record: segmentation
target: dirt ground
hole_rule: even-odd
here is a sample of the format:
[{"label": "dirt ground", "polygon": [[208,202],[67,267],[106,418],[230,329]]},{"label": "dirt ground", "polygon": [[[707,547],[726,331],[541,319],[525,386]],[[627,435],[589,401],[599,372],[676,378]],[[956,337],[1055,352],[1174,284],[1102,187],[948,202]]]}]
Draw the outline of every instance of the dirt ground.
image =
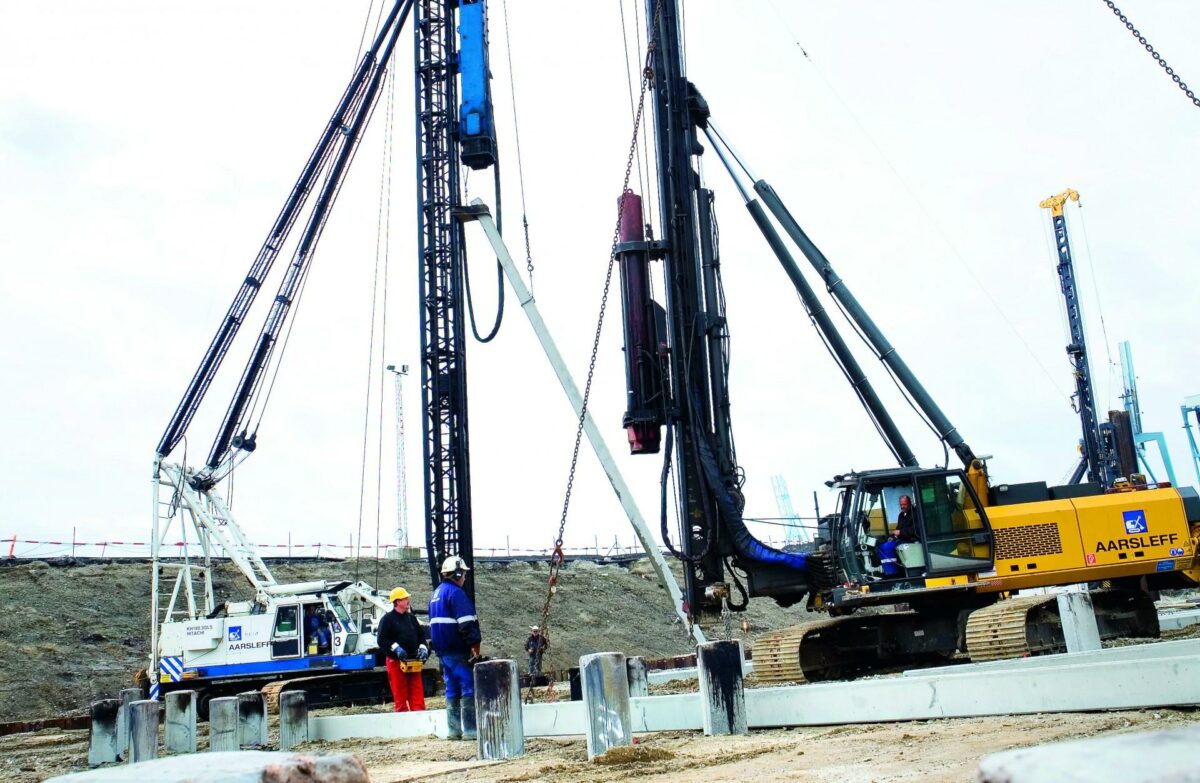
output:
[{"label": "dirt ground", "polygon": [[[1158,730],[1200,723],[1200,712],[1163,709],[1159,710],[1059,715],[1038,715],[755,731],[748,736],[711,738],[688,732],[665,732],[638,736],[636,745],[589,763],[583,738],[529,739],[524,757],[502,762],[475,762],[475,743],[428,739],[311,742],[302,750],[315,753],[353,753],[363,760],[374,783],[462,783],[514,783],[537,780],[552,783],[602,783],[637,780],[641,783],[744,783],[749,780],[814,783],[966,783],[974,780],[979,760],[993,752],[1049,742],[1108,734]],[[0,779],[14,783],[33,783],[49,776],[85,769],[87,731],[46,731],[0,738]]]},{"label": "dirt ground", "polygon": [[[692,783],[768,779],[820,783],[888,783],[972,781],[980,758],[1000,750],[1107,733],[1150,730],[1200,723],[1200,711],[1164,709],[1122,712],[1023,716],[757,731],[747,737],[709,738],[680,731],[639,736],[637,745],[599,763],[587,762],[584,739],[530,739],[525,757],[505,762],[475,762],[473,744],[434,739],[311,743],[308,750],[318,753],[353,752],[364,760],[375,782],[429,781],[510,783],[532,780],[571,783],[638,780]],[[148,564],[123,562],[74,565],[33,562],[0,566],[0,722],[80,713],[92,699],[115,696],[146,659],[148,627]],[[584,654],[612,650],[653,657],[687,653],[693,649],[646,563],[625,567],[580,562],[563,571],[555,599],[551,624],[553,644],[545,662],[548,669],[566,668]],[[547,568],[544,564],[481,565],[477,574],[485,653],[520,660],[527,626],[537,621],[546,593]],[[86,767],[87,731],[48,730],[0,737],[0,780],[28,783]],[[430,592],[424,564],[362,563],[357,576],[352,562],[271,564],[280,580],[357,577],[382,587],[405,585],[421,606]],[[756,599],[746,614],[737,616],[735,638],[816,618]],[[247,598],[238,573],[226,568],[219,577],[218,594]],[[1197,636],[1198,626],[1168,637]],[[692,689],[695,684],[671,683],[670,690]]]},{"label": "dirt ground", "polygon": [[[41,562],[0,563],[0,722],[56,717],[85,711],[91,700],[116,697],[121,688],[131,687],[133,673],[147,664],[149,638],[149,563],[125,562],[79,565]],[[551,647],[544,660],[546,670],[566,669],[587,653],[612,651],[657,658],[695,651],[646,561],[627,567],[579,561],[563,570],[551,608]],[[521,661],[529,624],[538,624],[547,589],[548,568],[545,563],[480,564],[476,575],[484,653]],[[385,590],[401,584],[414,593],[413,607],[427,606],[431,588],[426,564],[363,560],[356,574],[354,562],[271,562],[272,570],[279,581],[358,578]],[[745,615],[737,615],[735,639],[807,620],[802,609],[784,610],[768,599],[754,599]],[[216,595],[242,601],[252,596],[237,570],[224,565],[218,573]]]}]

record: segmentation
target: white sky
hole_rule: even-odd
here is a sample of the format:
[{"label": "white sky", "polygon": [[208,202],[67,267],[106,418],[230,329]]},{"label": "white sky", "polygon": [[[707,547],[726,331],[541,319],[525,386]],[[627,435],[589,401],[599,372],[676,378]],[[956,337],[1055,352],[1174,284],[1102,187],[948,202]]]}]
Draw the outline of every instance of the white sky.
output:
[{"label": "white sky", "polygon": [[[1086,206],[1069,214],[1101,408],[1120,407],[1117,341],[1133,342],[1146,429],[1166,431],[1181,482],[1195,484],[1178,412],[1183,396],[1200,392],[1195,304],[1200,278],[1194,216],[1200,209],[1199,112],[1100,2],[692,1],[686,11],[689,69],[723,130],[758,175],[769,179],[977,452],[991,455],[994,480],[1060,482],[1074,465],[1079,422],[1066,400],[1072,384],[1063,347],[1067,340],[1042,198],[1073,186]],[[367,3],[7,3],[0,26],[0,334],[0,538],[142,539],[149,533],[151,457],[166,422],[351,73]],[[631,125],[618,2],[571,3],[568,15],[539,3],[509,0],[514,68],[538,303],[576,374],[586,371]],[[343,543],[359,537],[364,403],[385,110],[382,104],[321,245],[258,450],[236,473],[235,512],[254,540]],[[818,341],[786,279],[714,158],[705,168],[716,191],[732,339],[734,424],[751,516],[777,517],[769,476],[783,474],[801,514],[833,473],[889,465],[884,448]],[[557,527],[574,429],[573,416],[512,298],[500,339],[469,347],[471,452],[477,546],[544,546]],[[398,49],[386,361],[414,366],[407,388],[410,525],[419,540],[422,514],[410,27]],[[1126,0],[1122,7],[1182,77],[1200,88],[1200,5],[1184,0]],[[598,465],[584,452],[566,536],[568,546],[633,539]],[[619,300],[613,295],[598,365],[593,410],[614,451],[624,454]],[[492,58],[509,227],[520,226],[520,203],[501,3],[491,2]],[[361,538],[388,540],[396,515],[391,378],[386,381],[381,503],[376,513],[377,436],[371,434]],[[190,431],[188,458],[203,460],[264,308],[259,307]],[[650,525],[657,528],[658,458],[620,459]],[[872,376],[925,463],[941,460],[941,446],[909,413],[884,376]],[[480,320],[490,320],[495,288],[489,259],[480,251],[472,264]],[[490,183],[475,177],[470,193],[492,201]],[[514,255],[523,256],[519,231],[508,232]]]}]

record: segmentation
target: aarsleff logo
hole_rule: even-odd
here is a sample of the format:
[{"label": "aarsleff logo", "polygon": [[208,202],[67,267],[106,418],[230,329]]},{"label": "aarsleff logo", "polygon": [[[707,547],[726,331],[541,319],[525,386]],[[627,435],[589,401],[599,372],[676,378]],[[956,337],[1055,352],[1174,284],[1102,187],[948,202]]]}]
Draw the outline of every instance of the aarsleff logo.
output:
[{"label": "aarsleff logo", "polygon": [[231,626],[228,630],[228,641],[234,642],[242,640],[242,626]]},{"label": "aarsleff logo", "polygon": [[1123,517],[1126,533],[1131,535],[1136,534],[1148,533],[1148,528],[1144,512],[1143,510],[1131,510],[1123,512]]}]

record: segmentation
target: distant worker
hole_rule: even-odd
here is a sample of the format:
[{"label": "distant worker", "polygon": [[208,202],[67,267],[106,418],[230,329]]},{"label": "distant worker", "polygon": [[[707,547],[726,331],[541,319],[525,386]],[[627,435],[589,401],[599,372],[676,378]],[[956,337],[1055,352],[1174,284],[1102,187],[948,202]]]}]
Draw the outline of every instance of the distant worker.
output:
[{"label": "distant worker", "polygon": [[432,646],[440,659],[445,688],[448,737],[455,740],[476,738],[476,719],[472,667],[480,658],[481,633],[474,606],[462,587],[470,569],[460,556],[445,558],[440,570],[442,580],[432,595],[429,606],[430,629]]},{"label": "distant worker", "polygon": [[530,634],[525,644],[525,650],[529,656],[528,675],[541,674],[543,653],[548,646],[548,639],[542,635],[540,628],[536,625],[530,627]]},{"label": "distant worker", "polygon": [[889,578],[904,575],[897,556],[897,547],[902,543],[916,542],[918,538],[915,521],[912,514],[911,499],[907,494],[900,498],[900,512],[897,518],[897,525],[890,533],[889,537],[879,545],[878,550],[884,577]]},{"label": "distant worker", "polygon": [[397,587],[388,594],[394,609],[385,614],[379,622],[377,633],[377,645],[386,657],[386,665],[389,682],[393,696],[395,712],[423,711],[425,707],[422,668],[429,655],[424,632],[415,616],[410,611],[411,596],[405,588]]}]

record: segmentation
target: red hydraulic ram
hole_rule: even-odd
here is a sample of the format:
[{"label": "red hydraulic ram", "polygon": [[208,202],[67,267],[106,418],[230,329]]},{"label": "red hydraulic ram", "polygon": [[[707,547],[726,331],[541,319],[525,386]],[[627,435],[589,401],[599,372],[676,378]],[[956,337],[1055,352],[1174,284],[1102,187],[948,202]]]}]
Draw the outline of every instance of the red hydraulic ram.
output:
[{"label": "red hydraulic ram", "polygon": [[664,403],[662,362],[666,347],[660,342],[659,335],[665,331],[665,310],[651,299],[649,261],[653,243],[646,242],[641,197],[627,190],[619,200],[620,224],[616,257],[619,264],[624,322],[624,347],[627,384],[627,408],[623,420],[632,454],[650,454],[659,452],[664,416]]}]

